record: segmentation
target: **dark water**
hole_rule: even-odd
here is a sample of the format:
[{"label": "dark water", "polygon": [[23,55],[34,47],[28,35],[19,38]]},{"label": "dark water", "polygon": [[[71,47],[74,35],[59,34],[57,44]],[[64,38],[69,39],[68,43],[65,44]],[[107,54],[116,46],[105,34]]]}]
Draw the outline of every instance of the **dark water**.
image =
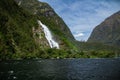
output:
[{"label": "dark water", "polygon": [[114,59],[64,59],[56,60],[51,59],[41,60],[43,59],[37,60],[30,60],[12,61],[8,61],[0,62],[0,80],[120,80],[120,59],[118,58]]}]

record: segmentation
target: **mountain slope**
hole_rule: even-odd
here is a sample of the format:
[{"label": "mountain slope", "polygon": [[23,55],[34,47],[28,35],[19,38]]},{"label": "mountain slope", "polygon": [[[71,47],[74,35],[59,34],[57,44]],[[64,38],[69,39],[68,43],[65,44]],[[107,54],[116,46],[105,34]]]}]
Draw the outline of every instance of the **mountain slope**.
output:
[{"label": "mountain slope", "polygon": [[[16,0],[16,2],[13,0],[0,0],[0,60],[3,59],[30,58],[43,57],[41,58],[51,57],[51,54],[49,56],[48,53],[54,53],[53,54],[53,56],[58,56],[58,54],[62,56],[62,54],[63,52],[64,55],[64,51],[68,50],[71,51],[77,50],[75,43],[75,40],[71,33],[69,29],[64,22],[54,11],[48,4],[40,2],[36,0]],[[46,25],[49,29],[53,38],[48,42],[46,35],[43,29],[42,25]],[[52,49],[50,49],[50,45],[48,44],[52,41],[51,40],[53,40],[53,41],[55,45],[57,41],[60,47],[60,50]],[[37,23],[40,21],[44,24],[41,25],[41,24]],[[62,53],[61,52],[59,51],[62,51]],[[17,2],[19,3],[16,3]]]},{"label": "mountain slope", "polygon": [[19,6],[20,6],[26,10],[34,15],[36,15],[41,22],[47,26],[48,26],[48,27],[51,31],[54,36],[54,39],[59,42],[61,48],[68,49],[68,48],[75,49],[76,49],[75,44],[75,40],[71,32],[67,26],[64,22],[55,12],[47,3],[41,2],[37,0],[15,0],[18,4],[21,3]]},{"label": "mountain slope", "polygon": [[106,44],[117,46],[120,46],[120,11],[118,11],[118,12],[114,14],[108,18],[106,20],[96,27],[95,28],[92,33],[88,40],[88,42],[100,42]]},{"label": "mountain slope", "polygon": [[7,55],[11,56],[12,54],[17,53],[33,53],[38,49],[36,44],[33,38],[32,29],[33,25],[34,26],[37,28],[38,25],[36,21],[36,17],[35,17],[22,9],[23,8],[18,7],[18,5],[12,0],[0,0],[0,56],[5,57],[7,57]]}]

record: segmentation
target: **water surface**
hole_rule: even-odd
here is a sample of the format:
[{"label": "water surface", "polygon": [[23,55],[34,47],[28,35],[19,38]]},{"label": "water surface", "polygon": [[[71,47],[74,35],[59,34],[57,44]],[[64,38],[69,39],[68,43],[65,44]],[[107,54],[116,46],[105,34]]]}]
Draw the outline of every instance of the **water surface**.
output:
[{"label": "water surface", "polygon": [[4,61],[0,62],[0,80],[120,80],[120,59],[118,58],[114,59],[47,59],[31,60],[27,60],[9,61]]}]

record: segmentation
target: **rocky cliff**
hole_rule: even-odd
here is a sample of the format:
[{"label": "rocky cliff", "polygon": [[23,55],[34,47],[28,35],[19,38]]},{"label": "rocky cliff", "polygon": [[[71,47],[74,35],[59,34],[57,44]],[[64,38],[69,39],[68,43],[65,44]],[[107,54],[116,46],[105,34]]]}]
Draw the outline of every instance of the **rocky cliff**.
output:
[{"label": "rocky cliff", "polygon": [[[46,53],[45,49],[54,48],[54,44],[59,44],[59,47],[56,47],[63,50],[76,50],[75,40],[69,29],[62,19],[58,16],[52,8],[46,3],[40,2],[36,0],[0,0],[0,59],[3,58],[3,59],[10,58],[18,57],[19,59],[19,56],[25,58],[26,56],[28,57],[32,57],[39,56],[44,53]],[[50,40],[48,40],[47,34],[46,34],[43,26],[46,26],[48,31],[52,38],[49,37]],[[41,23],[38,22],[41,21]]]},{"label": "rocky cliff", "polygon": [[67,47],[75,48],[74,45],[75,47],[74,43],[75,45],[75,40],[72,34],[71,33],[71,32],[67,26],[64,22],[55,12],[47,3],[41,2],[37,0],[15,0],[19,5],[19,6],[23,8],[30,13],[37,16],[38,19],[41,20],[42,23],[48,26],[48,27],[51,31],[54,36],[54,39],[59,42],[61,48],[69,48]]},{"label": "rocky cliff", "polygon": [[118,12],[112,15],[106,19],[104,20],[106,21],[104,21],[99,25],[96,27],[95,28],[92,33],[88,40],[88,42],[98,42],[102,43],[116,46],[120,46],[120,11],[118,11]]}]

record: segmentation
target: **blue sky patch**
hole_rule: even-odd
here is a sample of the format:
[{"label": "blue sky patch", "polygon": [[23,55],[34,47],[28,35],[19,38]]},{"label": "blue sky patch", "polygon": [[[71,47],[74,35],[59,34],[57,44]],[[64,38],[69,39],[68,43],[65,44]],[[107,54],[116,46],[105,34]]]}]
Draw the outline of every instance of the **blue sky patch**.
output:
[{"label": "blue sky patch", "polygon": [[70,29],[75,38],[80,41],[82,40],[86,41],[90,35],[93,29],[108,17],[114,13],[120,10],[120,0],[40,0],[38,1],[46,2],[51,5],[51,6],[59,16],[63,19]]}]

